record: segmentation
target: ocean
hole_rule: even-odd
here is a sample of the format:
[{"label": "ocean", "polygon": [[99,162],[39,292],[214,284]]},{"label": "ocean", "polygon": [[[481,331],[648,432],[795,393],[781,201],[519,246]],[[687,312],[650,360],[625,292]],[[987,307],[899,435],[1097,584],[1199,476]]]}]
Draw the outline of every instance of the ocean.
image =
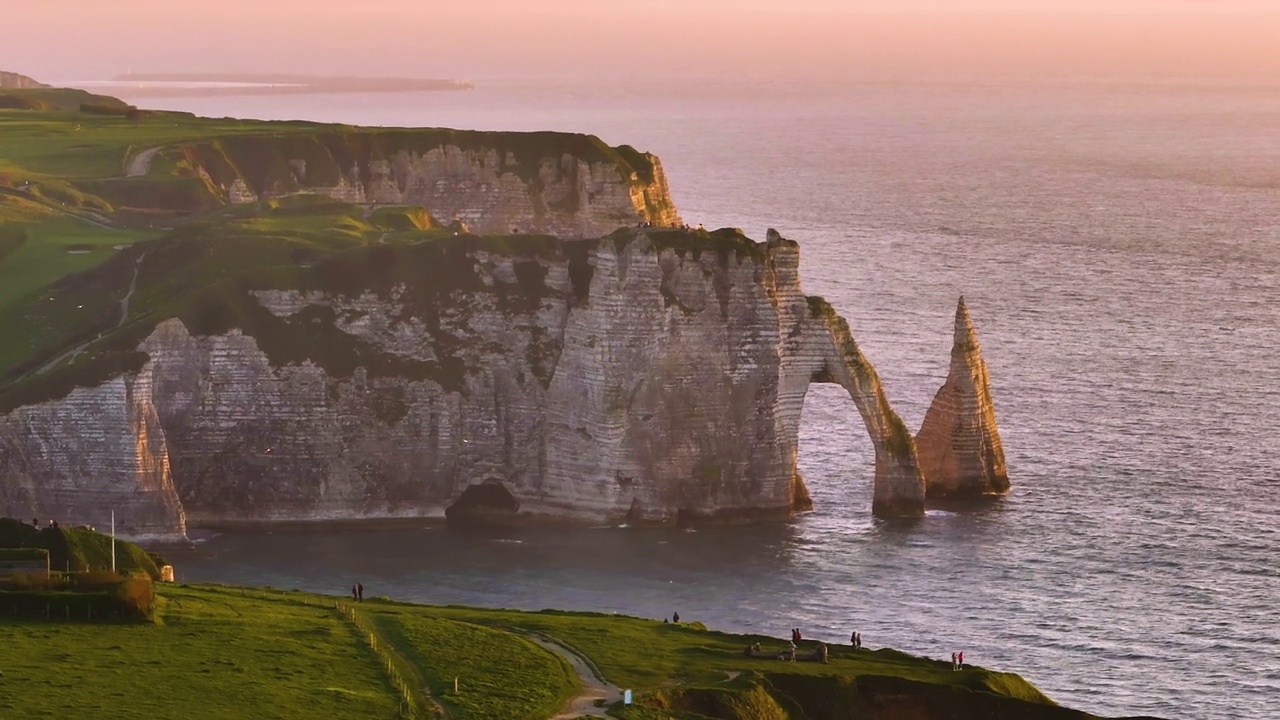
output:
[{"label": "ocean", "polygon": [[1213,720],[1274,717],[1280,692],[1280,502],[1280,358],[1280,84],[1086,79],[1039,83],[951,80],[812,84],[740,80],[612,83],[480,80],[471,92],[140,100],[145,105],[212,115],[390,125],[589,132],[660,155],[686,222],[739,227],[761,240],[769,226],[800,242],[805,291],[825,296],[848,320],[898,411],[914,430],[947,373],[955,302],[967,298],[987,362],[1013,490],[1003,502],[972,512],[931,511],[918,523],[883,523],[871,518],[872,449],[852,403],[838,386],[814,386],[805,404],[800,462],[816,510],[785,523],[695,530],[611,528],[522,530],[498,535],[464,535],[434,527],[219,535],[175,555],[179,579],[264,584],[340,593],[358,579],[373,594],[415,601],[529,608],[558,607],[702,621],[716,629],[782,634],[796,626],[808,637],[844,643],[856,629],[869,647],[887,645],[939,658],[960,650],[975,664],[1021,673],[1060,703],[1104,715],[1144,714]]}]

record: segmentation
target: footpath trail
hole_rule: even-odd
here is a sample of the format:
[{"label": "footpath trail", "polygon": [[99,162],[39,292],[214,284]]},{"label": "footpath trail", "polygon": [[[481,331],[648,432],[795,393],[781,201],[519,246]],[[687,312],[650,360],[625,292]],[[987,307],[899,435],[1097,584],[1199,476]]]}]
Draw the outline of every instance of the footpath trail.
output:
[{"label": "footpath trail", "polygon": [[[528,634],[526,638],[544,648],[558,654],[567,660],[578,675],[583,685],[583,691],[568,701],[564,709],[549,720],[569,720],[582,717],[592,717],[607,718],[607,706],[622,699],[622,691],[617,687],[608,683],[598,676],[595,670],[587,660],[572,650],[545,637]],[[600,701],[604,701],[601,706],[596,705]]]},{"label": "footpath trail", "polygon": [[130,301],[136,290],[140,267],[147,253],[145,251],[140,253],[135,263],[135,266],[129,288],[125,296],[121,299],[120,304],[121,311],[120,318],[116,328],[122,327],[128,318]]},{"label": "footpath trail", "polygon": [[401,717],[416,717],[413,709],[414,705],[422,706],[435,720],[450,720],[450,715],[444,707],[431,693],[429,688],[414,666],[396,650],[394,645],[382,634],[377,625],[350,603],[336,601],[333,606],[353,624],[361,636],[365,638],[371,650],[384,664],[388,675],[404,701],[401,707]]},{"label": "footpath trail", "polygon": [[126,177],[137,177],[144,176],[149,173],[152,159],[163,147],[156,147],[143,150],[126,162],[125,173]]},{"label": "footpath trail", "polygon": [[[114,329],[118,329],[124,325],[128,317],[131,298],[136,291],[137,282],[141,264],[147,253],[142,251],[137,259],[129,288],[126,294],[120,301],[121,315]],[[33,374],[42,374],[62,363],[65,359],[77,357],[84,349],[104,336],[107,332],[101,332],[92,339],[84,342],[59,355],[36,370]]]}]

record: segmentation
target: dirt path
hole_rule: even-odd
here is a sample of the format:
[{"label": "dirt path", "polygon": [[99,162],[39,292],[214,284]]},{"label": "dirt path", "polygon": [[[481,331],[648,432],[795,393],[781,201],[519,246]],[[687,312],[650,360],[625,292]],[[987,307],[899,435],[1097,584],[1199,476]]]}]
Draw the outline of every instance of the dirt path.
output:
[{"label": "dirt path", "polygon": [[[587,660],[575,652],[547,638],[531,635],[525,635],[529,640],[548,650],[556,653],[566,659],[582,681],[583,691],[568,701],[564,709],[550,720],[569,720],[582,717],[594,717],[605,718],[608,705],[621,700],[623,696],[619,688],[606,682],[598,676]],[[597,707],[596,702],[603,700],[604,707]]]},{"label": "dirt path", "polygon": [[125,323],[128,317],[129,311],[129,304],[132,297],[136,290],[141,264],[146,255],[145,251],[140,253],[135,263],[135,267],[129,288],[126,294],[120,301],[121,313],[120,319],[116,327],[117,329]]},{"label": "dirt path", "polygon": [[[128,317],[130,300],[136,289],[141,264],[147,253],[142,251],[136,261],[132,279],[127,293],[120,301],[121,317],[114,329],[118,329],[123,326]],[[72,348],[56,357],[36,370],[34,374],[42,374],[61,363],[69,357],[73,358],[82,352],[85,348],[105,335],[105,332],[99,334],[92,339]]]},{"label": "dirt path", "polygon": [[152,159],[163,147],[157,147],[144,150],[140,152],[127,162],[125,173],[126,177],[138,177],[146,175],[150,170]]},{"label": "dirt path", "polygon": [[103,229],[111,230],[118,229],[110,223],[110,219],[96,212],[77,207],[68,207],[65,203],[52,200],[33,193],[6,188],[0,188],[0,194],[11,196],[40,205],[55,212]]}]

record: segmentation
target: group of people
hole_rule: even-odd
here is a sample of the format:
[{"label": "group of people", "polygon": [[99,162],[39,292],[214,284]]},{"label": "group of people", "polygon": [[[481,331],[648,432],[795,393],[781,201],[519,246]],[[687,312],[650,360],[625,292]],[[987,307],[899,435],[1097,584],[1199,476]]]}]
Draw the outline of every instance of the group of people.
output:
[{"label": "group of people", "polygon": [[353,600],[358,602],[362,602],[364,590],[362,583],[355,583],[351,588],[351,592]]},{"label": "group of people", "polygon": [[[638,228],[646,228],[655,227],[651,221],[642,221],[636,224]],[[681,230],[688,231],[694,230],[695,228],[687,223],[683,223],[680,227]],[[696,230],[701,231],[705,231],[705,227],[701,222],[696,226]],[[519,231],[513,230],[513,233]]]},{"label": "group of people", "polygon": [[964,652],[953,652],[951,655],[952,669],[955,671],[962,669],[964,665]]},{"label": "group of people", "polygon": [[[57,521],[49,518],[47,527],[52,528],[58,528],[60,527]],[[33,526],[38,529],[40,526],[38,517],[33,517]]]},{"label": "group of people", "polygon": [[[860,633],[856,632],[851,632],[850,643],[855,650],[862,648],[862,641]],[[802,641],[802,634],[799,628],[791,628],[791,645],[794,646]]]}]

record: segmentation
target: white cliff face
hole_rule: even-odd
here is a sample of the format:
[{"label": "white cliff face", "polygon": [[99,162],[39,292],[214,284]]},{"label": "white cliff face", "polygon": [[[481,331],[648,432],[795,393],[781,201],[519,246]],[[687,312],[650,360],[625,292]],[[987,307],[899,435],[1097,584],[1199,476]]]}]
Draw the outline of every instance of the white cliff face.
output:
[{"label": "white cliff face", "polygon": [[[681,224],[661,164],[655,156],[635,154],[644,169],[644,177],[620,159],[592,159],[559,149],[550,141],[536,159],[491,147],[462,147],[442,140],[434,147],[424,138],[417,148],[374,152],[375,141],[357,134],[350,137],[322,136],[310,143],[263,143],[238,150],[239,154],[260,155],[249,163],[237,157],[237,151],[202,147],[175,149],[226,202],[243,203],[301,193],[324,194],[345,202],[418,205],[446,224],[458,220],[479,234],[542,233],[565,237],[591,237],[604,235],[620,227],[647,223],[657,226],[675,226]],[[420,131],[426,139],[432,131]]]},{"label": "white cliff face", "polygon": [[105,531],[114,509],[120,534],[139,539],[177,539],[185,537],[186,517],[172,481],[166,437],[153,403],[151,379],[144,374],[116,378],[94,389],[77,389],[61,401],[17,409],[0,420],[0,502],[9,517],[34,517],[96,526]]},{"label": "white cliff face", "polygon": [[0,71],[0,89],[22,89],[47,88],[51,86],[39,82],[27,76],[16,73],[4,71]]},{"label": "white cliff face", "polygon": [[1010,487],[1003,450],[996,422],[987,367],[965,301],[960,298],[955,316],[954,337],[949,374],[927,412],[917,439],[920,461],[927,474],[929,498],[973,498],[1006,493]]},{"label": "white cliff face", "polygon": [[502,252],[473,247],[447,256],[430,244],[413,252],[442,253],[422,267],[446,266],[436,276],[348,293],[285,289],[254,291],[253,299],[290,333],[324,321],[363,358],[349,373],[327,358],[279,363],[268,355],[271,338],[229,333],[196,338],[178,318],[161,322],[139,348],[150,357],[140,372],[0,417],[0,490],[11,514],[101,511],[130,498],[137,528],[159,526],[180,533],[184,514],[194,526],[245,522],[441,516],[567,519],[588,522],[732,521],[785,516],[809,503],[796,467],[799,418],[810,381],[838,382],[850,391],[876,446],[876,512],[915,515],[923,509],[923,485],[911,443],[843,323],[825,303],[800,291],[798,246],[773,234],[765,245],[734,237],[635,230],[603,239]]}]

